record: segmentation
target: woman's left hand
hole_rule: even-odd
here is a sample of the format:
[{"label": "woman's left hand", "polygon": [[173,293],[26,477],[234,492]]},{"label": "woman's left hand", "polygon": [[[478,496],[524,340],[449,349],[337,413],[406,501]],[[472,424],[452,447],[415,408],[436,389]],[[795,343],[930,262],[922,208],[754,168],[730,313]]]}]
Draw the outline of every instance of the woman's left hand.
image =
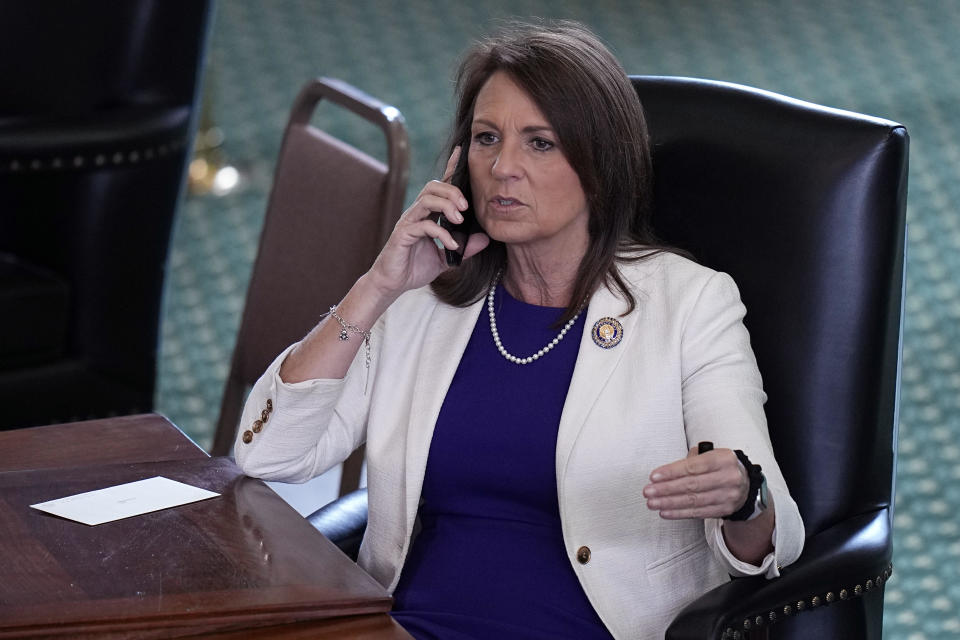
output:
[{"label": "woman's left hand", "polygon": [[729,449],[715,449],[698,455],[697,448],[692,447],[686,458],[657,468],[650,475],[651,482],[642,489],[649,509],[658,511],[663,519],[711,518],[727,516],[739,510],[746,500],[749,490],[749,480],[746,472],[733,451]]}]

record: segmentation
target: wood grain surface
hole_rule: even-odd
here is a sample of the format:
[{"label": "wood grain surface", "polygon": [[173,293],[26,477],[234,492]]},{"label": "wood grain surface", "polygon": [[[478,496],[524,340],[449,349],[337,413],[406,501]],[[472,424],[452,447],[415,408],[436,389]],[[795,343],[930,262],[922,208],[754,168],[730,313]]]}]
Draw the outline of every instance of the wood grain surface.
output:
[{"label": "wood grain surface", "polygon": [[[127,638],[212,637],[225,638],[410,638],[387,614],[393,602],[384,588],[359,568],[260,480],[245,477],[229,458],[210,458],[163,417],[149,415],[0,432],[0,637]],[[159,475],[220,493],[220,497],[94,526],[85,525],[30,508],[32,504]]]}]

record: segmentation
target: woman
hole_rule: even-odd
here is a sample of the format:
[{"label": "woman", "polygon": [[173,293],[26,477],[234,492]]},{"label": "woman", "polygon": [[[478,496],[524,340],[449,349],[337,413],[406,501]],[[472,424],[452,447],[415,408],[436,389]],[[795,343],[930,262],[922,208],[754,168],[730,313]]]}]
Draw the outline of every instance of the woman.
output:
[{"label": "woman", "polygon": [[[367,442],[369,522],[358,563],[395,595],[395,618],[418,638],[660,638],[679,608],[734,575],[776,575],[802,551],[803,525],[773,457],[762,407],[765,397],[742,318],[745,312],[732,279],[661,248],[649,231],[650,158],[642,109],[624,70],[594,36],[575,23],[548,26],[518,26],[473,48],[460,67],[456,119],[444,181],[429,182],[403,216],[374,264],[306,338],[284,351],[254,386],[245,409],[235,455],[246,473],[267,479],[304,482],[340,461],[362,442]],[[438,219],[453,225],[474,214],[482,232],[472,233],[461,248]],[[444,250],[463,249],[463,266],[448,269]],[[716,449],[697,452],[700,441],[716,443]]]}]

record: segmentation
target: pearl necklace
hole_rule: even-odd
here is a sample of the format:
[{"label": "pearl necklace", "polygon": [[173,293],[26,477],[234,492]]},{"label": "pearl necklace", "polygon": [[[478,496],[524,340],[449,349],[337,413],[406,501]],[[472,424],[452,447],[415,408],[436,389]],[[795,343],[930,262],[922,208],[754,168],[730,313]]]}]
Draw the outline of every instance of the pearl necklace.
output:
[{"label": "pearl necklace", "polygon": [[502,344],[497,328],[494,307],[494,297],[496,287],[500,280],[502,272],[498,272],[491,285],[487,297],[487,305],[491,332],[496,346],[501,355],[507,360],[516,364],[525,365],[537,360],[556,346],[564,337],[569,330],[576,322],[582,310],[578,311],[576,315],[567,322],[557,336],[537,352],[525,358],[519,358],[509,353]]}]

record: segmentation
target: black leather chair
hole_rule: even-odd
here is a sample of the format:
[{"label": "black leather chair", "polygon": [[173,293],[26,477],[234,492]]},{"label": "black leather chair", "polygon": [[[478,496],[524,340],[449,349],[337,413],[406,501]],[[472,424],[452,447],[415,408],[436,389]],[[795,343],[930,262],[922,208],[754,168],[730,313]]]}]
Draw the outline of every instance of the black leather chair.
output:
[{"label": "black leather chair", "polygon": [[[718,638],[843,639],[880,638],[884,584],[891,574],[893,487],[896,452],[897,404],[902,311],[908,138],[905,128],[893,122],[831,109],[742,86],[695,79],[641,76],[632,78],[648,116],[654,152],[656,230],[666,241],[691,251],[700,262],[734,276],[748,310],[746,321],[769,398],[766,408],[772,441],[785,477],[805,521],[807,536],[804,554],[777,579],[737,579],[704,595],[680,613],[665,636],[670,640],[698,640]],[[349,553],[356,553],[365,519],[362,491],[326,506],[309,519]]]},{"label": "black leather chair", "polygon": [[37,3],[0,2],[0,59],[5,61],[0,93],[0,309],[0,429],[145,411],[152,408],[162,286],[171,226],[185,174],[212,3],[208,0],[149,0],[74,2],[66,0]]}]

